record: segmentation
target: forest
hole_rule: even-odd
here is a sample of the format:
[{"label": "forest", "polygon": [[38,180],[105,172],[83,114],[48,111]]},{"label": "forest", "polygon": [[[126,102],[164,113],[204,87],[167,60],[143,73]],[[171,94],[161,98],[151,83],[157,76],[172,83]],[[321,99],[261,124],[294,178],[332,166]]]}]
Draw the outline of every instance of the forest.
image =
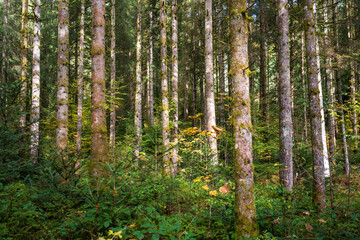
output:
[{"label": "forest", "polygon": [[262,240],[285,239],[360,239],[360,144],[358,116],[360,111],[360,0],[0,0],[0,239],[49,239],[138,240],[252,239]]}]

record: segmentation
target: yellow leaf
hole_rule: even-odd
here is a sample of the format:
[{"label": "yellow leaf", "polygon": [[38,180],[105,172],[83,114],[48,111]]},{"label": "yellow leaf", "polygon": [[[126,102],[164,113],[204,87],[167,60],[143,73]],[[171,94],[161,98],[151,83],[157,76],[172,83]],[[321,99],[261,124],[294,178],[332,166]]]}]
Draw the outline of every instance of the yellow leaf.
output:
[{"label": "yellow leaf", "polygon": [[214,191],[210,191],[209,194],[212,196],[217,196],[218,193],[215,189]]},{"label": "yellow leaf", "polygon": [[209,186],[207,185],[205,185],[201,187],[205,190],[209,190]]}]

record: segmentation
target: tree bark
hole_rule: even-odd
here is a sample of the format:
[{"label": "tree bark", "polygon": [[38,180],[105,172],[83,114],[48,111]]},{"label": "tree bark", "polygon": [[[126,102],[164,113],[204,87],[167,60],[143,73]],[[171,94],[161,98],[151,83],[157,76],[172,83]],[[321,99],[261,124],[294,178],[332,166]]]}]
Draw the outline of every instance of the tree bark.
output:
[{"label": "tree bark", "polygon": [[355,36],[352,24],[353,12],[352,5],[352,1],[350,0],[346,0],[347,25],[348,36],[350,55],[351,56],[349,65],[350,69],[350,100],[351,104],[352,122],[353,134],[355,138],[355,149],[357,149],[357,142],[358,132],[357,121],[356,100],[356,78],[355,74],[356,68],[356,63],[352,56],[351,55],[355,52],[354,45],[354,38]]},{"label": "tree bark", "polygon": [[69,100],[68,90],[69,82],[69,75],[68,77],[69,69],[69,30],[68,26],[69,20],[69,15],[68,0],[59,0],[58,3],[58,65],[57,98],[57,118],[56,141],[56,146],[59,154],[66,155],[65,151],[68,145],[68,114],[69,108],[68,104]]},{"label": "tree bark", "polygon": [[260,109],[261,113],[262,123],[265,126],[269,125],[268,124],[268,118],[269,112],[267,86],[267,62],[266,57],[267,59],[266,42],[266,35],[265,14],[265,4],[266,4],[264,0],[261,0],[260,11],[260,29],[261,33],[260,48],[260,82],[259,86],[260,90]]},{"label": "tree bark", "polygon": [[329,154],[330,158],[335,154],[336,144],[336,135],[335,131],[336,127],[335,116],[334,85],[334,78],[333,65],[331,53],[331,41],[329,31],[329,22],[330,8],[328,7],[329,1],[324,1],[324,10],[325,8],[324,17],[325,25],[324,29],[325,39],[325,55],[326,53],[325,62],[326,66],[327,84],[327,89],[329,109],[328,110],[329,115],[328,117],[329,147]]},{"label": "tree bark", "polygon": [[169,137],[170,133],[169,118],[169,113],[168,92],[167,69],[167,65],[166,34],[166,4],[165,0],[160,0],[160,22],[161,28],[160,32],[161,52],[161,81],[162,103],[162,132],[164,153],[163,156],[163,162],[166,170],[170,168],[169,160]]},{"label": "tree bark", "polygon": [[150,127],[154,125],[154,116],[153,97],[153,44],[152,29],[153,19],[152,11],[150,11],[149,15],[150,19],[149,36],[149,76],[148,83],[149,87],[148,98],[149,105],[148,110],[148,115]]},{"label": "tree bark", "polygon": [[116,45],[115,26],[116,13],[115,10],[115,0],[111,0],[111,47],[110,51],[111,59],[111,66],[110,87],[110,137],[109,142],[110,146],[111,154],[114,154],[115,146],[115,140],[116,132],[115,134],[116,126],[116,112],[115,97],[116,67],[116,56],[115,49]]},{"label": "tree bark", "polygon": [[8,24],[8,13],[9,7],[8,0],[4,0],[4,21],[3,26],[4,30],[2,46],[2,65],[1,69],[2,81],[2,87],[1,98],[4,108],[3,113],[4,111],[5,118],[4,116],[5,121],[3,122],[6,122],[7,116],[7,68],[7,63],[8,59],[7,52],[7,41],[8,33],[7,35],[8,30],[6,29]]},{"label": "tree bark", "polygon": [[214,88],[213,65],[213,46],[212,23],[212,0],[205,0],[205,83],[206,83],[205,87],[206,109],[206,126],[207,124],[206,130],[210,133],[208,137],[209,144],[211,153],[213,155],[211,159],[211,164],[218,165],[217,148],[217,135],[213,128],[216,127],[215,98],[214,93]]},{"label": "tree bark", "polygon": [[172,97],[174,108],[173,124],[174,126],[172,137],[173,137],[172,142],[173,146],[172,151],[172,176],[176,176],[177,172],[178,154],[178,146],[177,148],[178,140],[178,114],[179,110],[178,105],[178,31],[177,8],[177,0],[172,0]]},{"label": "tree bark", "polygon": [[230,58],[231,62],[230,67],[230,71],[232,74],[232,87],[233,107],[232,120],[233,124],[234,138],[235,190],[235,239],[257,236],[259,231],[256,221],[256,213],[254,195],[254,188],[252,146],[251,117],[250,112],[250,106],[248,56],[248,29],[246,7],[246,0],[230,0],[230,9],[231,13],[230,18]]},{"label": "tree bark", "polygon": [[321,116],[321,106],[319,93],[320,91],[318,81],[318,71],[319,71],[317,62],[316,41],[316,37],[314,8],[314,0],[306,0],[305,3],[305,32],[307,56],[308,82],[308,86],[310,109],[310,115],[312,138],[311,136],[312,144],[313,166],[313,201],[321,212],[326,207],[325,195],[324,161],[322,139]]},{"label": "tree bark", "polygon": [[95,177],[103,174],[103,169],[104,163],[108,161],[108,151],[106,119],[106,111],[105,107],[106,103],[105,94],[105,0],[92,0],[92,23],[93,27],[92,32],[93,37],[92,40],[92,110],[92,123],[91,127],[92,133],[92,142],[91,159],[90,172]]},{"label": "tree bark", "polygon": [[33,163],[37,163],[39,155],[39,128],[40,122],[39,124],[40,116],[40,38],[40,27],[41,19],[40,21],[41,13],[41,0],[34,0],[34,27],[33,31],[34,31],[33,47],[32,78],[32,95],[30,119],[31,124],[30,127],[31,138],[30,139],[31,143],[30,144],[30,153]]},{"label": "tree bark", "polygon": [[137,161],[139,161],[140,147],[141,140],[142,136],[141,132],[142,124],[142,89],[141,66],[141,47],[142,49],[141,42],[141,0],[138,0],[137,5],[138,3],[137,10],[137,31],[136,54],[136,79],[135,102],[135,115],[134,119],[135,123],[136,139],[135,154]]},{"label": "tree bark", "polygon": [[[338,69],[335,70],[335,75],[337,86],[337,90],[338,104],[339,106],[338,111],[340,114],[341,133],[342,137],[343,145],[344,160],[345,166],[345,172],[348,176],[350,173],[350,166],[348,152],[347,139],[346,134],[345,121],[343,104],[342,91],[342,86],[341,82],[340,73]],[[338,53],[339,51],[339,35],[338,31],[337,14],[337,4],[335,4],[335,0],[332,0],[333,9],[333,16],[334,36],[334,40],[335,52]],[[339,68],[338,64],[336,68]],[[335,64],[338,63],[336,60]]]},{"label": "tree bark", "polygon": [[21,79],[20,101],[20,110],[21,114],[20,119],[20,127],[24,129],[26,125],[26,115],[25,111],[26,107],[26,103],[27,81],[27,64],[28,66],[27,52],[28,44],[27,46],[28,36],[28,0],[22,0],[22,11],[21,32]]},{"label": "tree bark", "polygon": [[[321,115],[321,125],[323,150],[324,168],[324,173],[325,177],[329,177],[330,176],[330,172],[328,154],[327,144],[326,137],[325,118],[324,109],[323,99],[322,88],[322,84],[320,58],[319,39],[317,35],[315,35],[316,41],[316,50],[317,56],[316,54],[317,60],[318,75],[319,95],[320,99]],[[315,28],[317,28],[317,16],[316,5],[316,1],[314,1],[314,6],[315,24]]]},{"label": "tree bark", "polygon": [[[307,99],[306,94],[306,76],[305,57],[306,59],[305,52],[306,54],[305,45],[305,31],[302,32],[301,41],[301,73],[302,77],[303,93],[303,97],[304,101]],[[303,139],[306,143],[307,142],[308,136],[308,128],[307,109],[307,104],[308,103],[304,102],[303,113],[304,126]]]},{"label": "tree bark", "polygon": [[195,116],[197,111],[196,110],[196,76],[196,62],[195,55],[196,51],[195,50],[195,46],[193,47],[192,56],[192,62],[193,64],[192,69],[192,73],[191,90],[191,115],[193,116],[192,121],[192,127],[195,127],[195,124],[196,120],[194,116]]},{"label": "tree bark", "polygon": [[289,16],[287,8],[287,0],[277,0],[277,28],[278,36],[277,40],[278,46],[278,63],[279,85],[278,89],[279,99],[279,119],[280,141],[280,161],[281,165],[280,176],[280,181],[288,191],[292,191],[293,181],[293,134],[291,96],[290,62],[289,32]]},{"label": "tree bark", "polygon": [[189,84],[189,77],[190,79],[189,69],[187,68],[188,75],[183,78],[185,78],[184,89],[184,121],[186,122],[188,120],[189,112],[189,106],[188,108],[189,102],[188,98]]},{"label": "tree bark", "polygon": [[78,73],[78,96],[77,117],[77,135],[76,139],[77,153],[79,154],[81,153],[82,135],[82,128],[83,106],[83,87],[84,65],[84,22],[85,8],[84,3],[85,5],[85,0],[81,0],[81,7],[80,28],[80,33],[79,52]]}]

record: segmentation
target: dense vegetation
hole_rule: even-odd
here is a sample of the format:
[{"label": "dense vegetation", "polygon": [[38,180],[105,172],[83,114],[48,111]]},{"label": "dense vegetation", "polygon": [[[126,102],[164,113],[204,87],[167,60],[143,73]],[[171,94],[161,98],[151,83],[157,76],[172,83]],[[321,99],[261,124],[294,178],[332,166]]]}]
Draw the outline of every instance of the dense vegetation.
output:
[{"label": "dense vegetation", "polygon": [[0,0],[1,72],[0,101],[0,239],[288,239],[360,239],[360,155],[357,117],[360,111],[358,92],[359,88],[360,4],[357,0],[231,0],[227,1],[165,0],[71,0]]}]

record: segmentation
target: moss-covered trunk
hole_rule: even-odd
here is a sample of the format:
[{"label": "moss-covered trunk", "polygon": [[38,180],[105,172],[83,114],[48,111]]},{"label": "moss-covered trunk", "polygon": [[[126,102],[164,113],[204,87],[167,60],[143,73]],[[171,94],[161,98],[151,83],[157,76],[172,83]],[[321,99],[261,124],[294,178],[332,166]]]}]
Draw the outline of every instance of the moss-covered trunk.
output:
[{"label": "moss-covered trunk", "polygon": [[135,102],[135,109],[134,120],[136,136],[135,151],[135,155],[138,162],[139,160],[140,148],[140,144],[142,136],[141,132],[142,124],[142,93],[141,62],[141,47],[142,49],[141,40],[141,0],[137,0],[137,26],[136,55],[136,79]]},{"label": "moss-covered trunk", "polygon": [[321,122],[321,112],[320,93],[318,81],[318,70],[316,44],[316,36],[314,6],[314,0],[305,0],[305,34],[307,58],[308,80],[308,90],[310,109],[311,132],[313,163],[313,200],[319,209],[322,210],[326,207],[325,200],[325,188],[324,165]]},{"label": "moss-covered trunk", "polygon": [[30,129],[31,136],[30,141],[30,154],[33,162],[36,163],[38,162],[39,146],[39,128],[40,122],[39,124],[40,116],[40,38],[40,30],[41,4],[41,0],[34,0],[34,26],[33,31],[34,35],[33,44],[33,49],[32,72],[32,87],[30,121],[31,122]]},{"label": "moss-covered trunk", "polygon": [[293,181],[293,127],[292,123],[291,90],[290,67],[290,58],[289,35],[289,16],[287,8],[287,0],[277,0],[277,27],[278,35],[277,39],[278,47],[278,67],[279,85],[278,89],[279,103],[279,113],[280,147],[280,161],[281,165],[280,176],[280,181],[288,191],[292,191]]},{"label": "moss-covered trunk", "polygon": [[106,114],[105,84],[105,0],[93,0],[92,3],[92,46],[92,116],[92,123],[91,127],[92,135],[91,140],[92,144],[91,155],[91,162],[90,171],[93,176],[98,176],[102,174],[104,163],[108,161],[108,148],[107,137]]},{"label": "moss-covered trunk", "polygon": [[68,114],[69,88],[68,90],[69,82],[69,75],[68,77],[69,69],[69,7],[68,0],[59,0],[58,3],[58,65],[57,88],[57,118],[56,141],[56,146],[59,153],[63,155],[68,145]]},{"label": "moss-covered trunk", "polygon": [[27,80],[27,64],[28,66],[27,52],[28,44],[27,46],[28,36],[28,0],[22,0],[22,11],[21,32],[21,76],[20,81],[21,79],[20,101],[20,110],[21,114],[20,121],[20,126],[21,128],[25,128],[26,124],[26,115],[25,111],[26,107],[26,102]]},{"label": "moss-covered trunk", "polygon": [[115,48],[116,44],[115,27],[115,0],[111,0],[111,47],[110,51],[111,59],[111,65],[110,86],[110,130],[109,128],[110,133],[110,137],[109,142],[112,155],[113,153],[114,155],[115,143],[115,136],[116,114],[115,93],[116,70],[115,68],[116,66],[116,59]]},{"label": "moss-covered trunk", "polygon": [[250,109],[249,76],[248,61],[248,25],[245,0],[230,0],[230,57],[230,70],[232,81],[232,89],[233,105],[232,118],[234,137],[234,141],[235,187],[235,239],[239,239],[245,237],[252,237],[258,235],[259,231],[256,221],[256,213],[254,195],[254,173],[252,151],[252,131]]}]

